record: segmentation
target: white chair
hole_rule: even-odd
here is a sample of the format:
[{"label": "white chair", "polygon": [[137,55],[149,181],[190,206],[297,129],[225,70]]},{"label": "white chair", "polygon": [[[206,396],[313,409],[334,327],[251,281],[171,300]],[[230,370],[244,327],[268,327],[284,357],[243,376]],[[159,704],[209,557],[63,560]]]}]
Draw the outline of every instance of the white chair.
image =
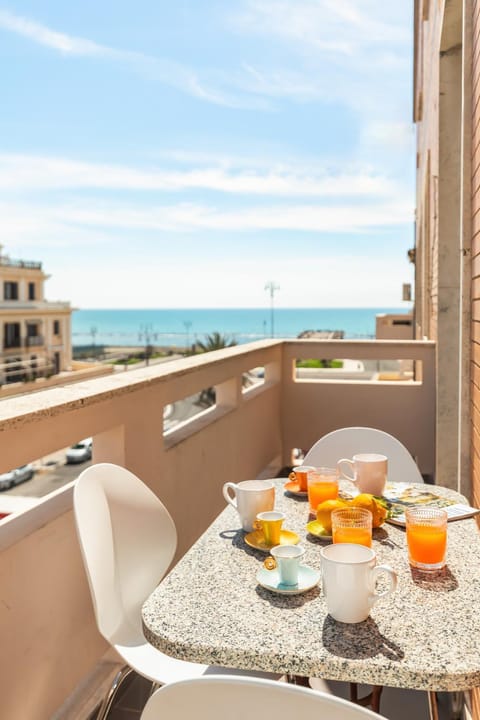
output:
[{"label": "white chair", "polygon": [[335,430],[320,438],[306,454],[303,461],[304,465],[335,467],[338,460],[342,458],[352,458],[353,454],[373,452],[383,454],[388,457],[388,481],[395,482],[424,483],[424,481],[419,469],[410,453],[404,445],[392,435],[377,429],[365,427],[348,427]]},{"label": "white chair", "polygon": [[320,720],[382,720],[382,716],[338,697],[302,687],[251,678],[239,678],[226,676],[200,678],[176,683],[166,686],[155,692],[149,699],[141,716],[141,720],[160,720],[164,718],[172,720],[244,720],[249,717],[260,718],[274,718],[278,720],[311,720],[316,717]]},{"label": "white chair", "polygon": [[[177,532],[172,518],[158,497],[137,477],[126,469],[112,464],[104,463],[91,466],[81,473],[75,485],[73,503],[77,532],[98,628],[103,637],[112,645],[126,664],[117,675],[102,704],[97,719],[102,720],[108,713],[121,683],[133,670],[158,685],[200,676],[208,672],[230,672],[230,670],[178,660],[161,652],[148,643],[143,635],[141,615],[142,604],[158,584],[172,562],[177,542]],[[279,677],[265,672],[264,677]]]}]

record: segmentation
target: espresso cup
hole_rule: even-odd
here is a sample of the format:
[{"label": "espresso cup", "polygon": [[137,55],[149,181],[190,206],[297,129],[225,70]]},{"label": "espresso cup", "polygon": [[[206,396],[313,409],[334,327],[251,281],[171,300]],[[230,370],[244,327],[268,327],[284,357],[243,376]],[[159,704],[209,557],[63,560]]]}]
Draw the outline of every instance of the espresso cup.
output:
[{"label": "espresso cup", "polygon": [[298,484],[300,492],[307,492],[307,480],[308,472],[315,469],[313,466],[306,466],[297,466],[292,468],[292,471],[289,475],[289,480],[296,482]]},{"label": "espresso cup", "polygon": [[[397,586],[397,575],[393,569],[386,565],[376,565],[376,554],[371,548],[357,544],[340,543],[326,546],[320,550],[321,559],[323,592],[326,598],[328,612],[335,620],[345,623],[358,623],[367,619],[374,604],[382,597],[386,597],[394,592]],[[376,592],[376,580],[380,575],[384,575],[388,583],[388,589],[382,592]]]},{"label": "espresso cup", "polygon": [[279,577],[280,583],[286,586],[293,587],[298,585],[298,578],[300,562],[305,553],[305,549],[299,545],[279,545],[272,548],[270,551],[272,558],[267,558],[263,565],[269,570],[277,569]]},{"label": "espresso cup", "polygon": [[257,514],[264,511],[273,510],[275,498],[275,492],[274,485],[271,481],[265,480],[248,480],[242,481],[237,484],[230,482],[225,483],[223,487],[223,493],[225,500],[237,510],[240,518],[243,530],[247,532],[252,532]]},{"label": "espresso cup", "polygon": [[[354,455],[352,459],[342,458],[337,463],[337,467],[341,476],[355,484],[360,492],[365,493],[369,493],[376,496],[382,496],[387,479],[388,463],[388,458],[384,455],[373,453],[362,453]],[[341,466],[348,465],[354,475],[348,474]]]},{"label": "espresso cup", "polygon": [[280,541],[281,531],[282,525],[285,519],[285,514],[277,511],[266,511],[257,514],[254,524],[254,529],[262,531],[264,536],[265,544],[272,547],[278,545]]}]

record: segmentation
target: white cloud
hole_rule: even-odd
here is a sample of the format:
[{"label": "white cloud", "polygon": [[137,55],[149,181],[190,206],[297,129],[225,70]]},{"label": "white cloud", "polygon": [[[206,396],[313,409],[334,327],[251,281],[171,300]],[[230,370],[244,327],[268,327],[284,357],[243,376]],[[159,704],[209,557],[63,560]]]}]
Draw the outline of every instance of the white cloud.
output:
[{"label": "white cloud", "polygon": [[[399,305],[402,283],[410,281],[410,270],[407,263],[394,266],[383,258],[355,258],[354,262],[343,256],[320,257],[303,255],[287,259],[272,258],[258,259],[253,264],[251,257],[237,257],[233,267],[231,262],[219,259],[213,263],[207,259],[185,257],[180,268],[177,264],[152,255],[147,262],[138,257],[126,267],[116,266],[109,278],[108,289],[104,282],[104,269],[84,256],[79,258],[78,271],[73,276],[59,264],[47,268],[54,274],[49,282],[49,293],[55,297],[69,297],[74,305],[85,307],[125,307],[125,287],[131,286],[133,276],[142,278],[141,289],[129,296],[130,307],[216,307],[221,303],[221,307],[266,307],[268,300],[264,287],[266,279],[273,277],[280,287],[275,296],[275,307],[373,307],[382,305],[395,307]],[[89,293],[85,295],[85,279],[88,275]],[[368,277],[368,282],[358,283],[358,277]],[[299,277],[301,281],[302,293],[298,292]],[[179,283],[180,277],[188,281]]]},{"label": "white cloud", "polygon": [[321,100],[325,102],[339,102],[353,109],[361,116],[381,117],[392,115],[393,97],[402,94],[404,104],[410,102],[411,33],[409,27],[411,11],[410,3],[379,2],[374,0],[246,0],[242,11],[230,11],[226,21],[231,29],[242,35],[266,37],[270,47],[277,48],[277,54],[269,53],[269,58],[246,62],[242,65],[243,73],[231,74],[231,82],[245,92],[256,93],[264,97],[285,98],[294,101]]},{"label": "white cloud", "polygon": [[78,55],[99,55],[116,54],[112,49],[94,42],[55,31],[41,24],[24,17],[16,15],[6,10],[0,10],[0,27],[30,39],[40,44],[57,50],[65,54]]},{"label": "white cloud", "polygon": [[230,24],[240,30],[256,34],[274,35],[300,44],[305,49],[316,48],[323,52],[345,56],[352,56],[363,48],[379,46],[385,48],[390,48],[400,45],[407,45],[410,41],[410,37],[403,23],[398,22],[399,18],[404,18],[409,9],[407,5],[398,7],[393,3],[379,3],[373,0],[285,0],[249,0],[245,3],[244,10],[230,15]]},{"label": "white cloud", "polygon": [[218,166],[185,170],[141,169],[125,166],[82,162],[67,158],[11,154],[0,154],[0,188],[6,190],[93,189],[140,191],[162,191],[175,192],[195,189],[208,190],[237,195],[267,195],[285,197],[309,196],[318,197],[392,197],[398,194],[399,188],[391,179],[364,169],[352,171],[307,167],[298,164],[272,168],[258,167],[229,168]]},{"label": "white cloud", "polygon": [[410,225],[413,218],[413,207],[409,202],[399,198],[383,203],[342,204],[336,207],[304,204],[294,205],[277,205],[236,209],[220,209],[203,204],[183,203],[172,205],[158,205],[128,206],[120,201],[116,203],[101,203],[97,201],[79,201],[71,205],[57,203],[51,207],[8,203],[0,207],[2,222],[0,228],[0,240],[8,243],[12,239],[30,241],[35,237],[40,242],[70,244],[73,238],[77,241],[84,237],[87,242],[98,242],[102,236],[111,237],[116,232],[130,231],[151,232],[184,232],[219,231],[231,233],[259,231],[284,230],[304,232],[345,233],[355,234],[378,229]]},{"label": "white cloud", "polygon": [[268,103],[261,99],[252,96],[236,94],[216,88],[201,80],[196,71],[179,63],[127,50],[117,49],[85,39],[54,30],[40,23],[4,10],[0,10],[0,28],[17,34],[66,55],[75,56],[94,56],[120,62],[126,62],[138,72],[167,85],[174,87],[183,92],[209,103],[234,108],[268,109]]}]

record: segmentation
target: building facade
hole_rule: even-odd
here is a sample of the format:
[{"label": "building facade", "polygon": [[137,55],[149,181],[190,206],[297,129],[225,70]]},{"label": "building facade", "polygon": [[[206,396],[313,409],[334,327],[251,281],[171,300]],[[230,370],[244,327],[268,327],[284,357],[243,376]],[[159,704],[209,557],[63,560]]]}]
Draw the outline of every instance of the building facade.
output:
[{"label": "building facade", "polygon": [[4,254],[0,245],[0,336],[1,340],[0,383],[5,384],[33,380],[39,377],[47,377],[71,369],[72,356],[71,333],[71,318],[72,308],[68,302],[51,302],[46,300],[44,294],[44,283],[49,276],[43,272],[42,263],[11,259]]},{"label": "building facade", "polygon": [[[415,337],[436,340],[437,391],[436,396],[436,479],[438,483],[459,489],[478,507],[480,500],[480,0],[415,0],[414,32],[415,36],[414,69],[414,119],[417,130],[417,175],[415,273]],[[480,690],[472,692],[472,716],[480,719]]]}]

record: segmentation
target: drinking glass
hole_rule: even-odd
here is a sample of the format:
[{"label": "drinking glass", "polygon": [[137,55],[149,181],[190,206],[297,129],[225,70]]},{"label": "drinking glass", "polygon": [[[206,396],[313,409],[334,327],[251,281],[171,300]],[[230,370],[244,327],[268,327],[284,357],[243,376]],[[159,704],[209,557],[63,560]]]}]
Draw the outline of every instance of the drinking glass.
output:
[{"label": "drinking glass", "polygon": [[412,507],[405,510],[406,521],[406,531],[409,560],[411,566],[427,571],[432,571],[440,569],[445,565],[445,561],[447,541],[447,514],[446,509],[430,507]]},{"label": "drinking glass", "polygon": [[336,468],[319,467],[313,469],[308,472],[307,481],[308,498],[311,512],[315,514],[317,510],[318,505],[326,500],[338,498],[338,480]]},{"label": "drinking glass", "polygon": [[332,535],[333,543],[350,543],[363,545],[369,547],[372,545],[372,514],[370,510],[364,508],[354,507],[335,510],[331,513],[332,527]]}]

